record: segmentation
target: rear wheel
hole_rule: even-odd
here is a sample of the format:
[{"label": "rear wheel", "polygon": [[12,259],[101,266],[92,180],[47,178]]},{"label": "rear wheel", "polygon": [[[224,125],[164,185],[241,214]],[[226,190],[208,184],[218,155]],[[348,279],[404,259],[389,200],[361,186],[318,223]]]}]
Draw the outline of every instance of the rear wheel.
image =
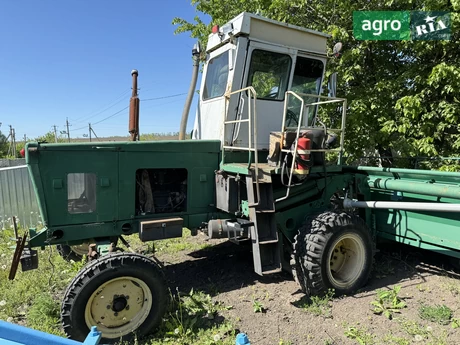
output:
[{"label": "rear wheel", "polygon": [[97,326],[98,330],[102,332],[102,343],[110,343],[121,339],[130,341],[135,335],[144,336],[158,326],[166,310],[168,298],[166,284],[159,268],[154,261],[140,254],[126,253],[117,253],[104,256],[92,262],[81,271],[72,281],[66,290],[61,309],[61,317],[64,330],[68,337],[83,342],[92,326]]},{"label": "rear wheel", "polygon": [[82,243],[84,244],[71,246],[62,244],[63,245],[57,245],[57,250],[61,257],[62,257],[67,261],[81,261],[84,256],[88,254],[88,243]]},{"label": "rear wheel", "polygon": [[362,219],[354,215],[338,211],[340,212],[325,212],[306,222],[295,239],[295,274],[303,292],[312,295],[321,295],[334,288],[336,295],[347,294],[354,292],[366,283],[371,271],[373,252],[373,246],[370,233],[368,228]]}]

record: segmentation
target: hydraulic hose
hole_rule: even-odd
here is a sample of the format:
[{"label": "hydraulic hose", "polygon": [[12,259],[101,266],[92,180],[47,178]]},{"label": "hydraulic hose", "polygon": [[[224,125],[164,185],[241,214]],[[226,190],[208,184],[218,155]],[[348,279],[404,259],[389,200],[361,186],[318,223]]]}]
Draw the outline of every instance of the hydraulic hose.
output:
[{"label": "hydraulic hose", "polygon": [[179,140],[185,140],[185,135],[188,118],[190,108],[195,90],[199,69],[200,45],[198,41],[194,46],[192,50],[193,64],[192,78],[183,111],[182,116],[180,127],[179,136]]}]

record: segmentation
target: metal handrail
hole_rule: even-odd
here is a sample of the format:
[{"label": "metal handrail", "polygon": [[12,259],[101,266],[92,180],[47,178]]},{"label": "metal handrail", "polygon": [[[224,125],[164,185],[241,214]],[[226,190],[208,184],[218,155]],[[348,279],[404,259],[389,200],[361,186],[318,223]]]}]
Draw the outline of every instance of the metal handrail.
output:
[{"label": "metal handrail", "polygon": [[[307,150],[308,153],[315,152],[339,152],[338,164],[342,165],[346,117],[347,100],[342,98],[331,97],[312,94],[297,93],[292,91],[287,91],[285,95],[284,109],[281,132],[281,145],[284,141],[284,137],[287,130],[292,129],[296,129],[296,135],[294,149],[281,149],[281,152],[292,153],[293,157],[289,175],[289,179],[285,196],[274,200],[277,202],[287,199],[289,195],[292,184],[292,179],[295,163],[295,155],[297,151],[299,135],[300,136],[300,129],[316,129],[319,127],[311,126],[302,126],[303,118],[303,111],[306,106],[311,106],[335,103],[343,103],[342,110],[342,114],[341,129],[328,129],[331,131],[340,133],[340,148],[336,149],[313,149]],[[289,95],[292,95],[301,101],[301,110],[299,116],[297,127],[286,127],[286,122],[287,106]],[[305,105],[304,98],[302,97],[313,97],[317,99],[327,99],[324,101],[318,101]],[[313,123],[316,123],[316,115],[315,115]],[[279,169],[280,162],[278,162],[278,167]]]},{"label": "metal handrail", "polygon": [[[252,164],[251,153],[254,152],[254,161],[257,202],[247,205],[250,207],[258,206],[260,201],[259,172],[257,148],[257,124],[256,107],[257,93],[252,86],[250,86],[231,92],[225,93],[225,101],[226,99],[225,110],[224,133],[224,144],[225,142],[225,133],[226,135],[225,126],[228,124],[239,124],[240,127],[242,123],[248,123],[248,147],[240,147],[227,145],[223,145],[222,163],[225,164],[225,149],[229,149],[245,151],[249,151],[248,166],[248,170],[250,169]],[[227,120],[228,112],[228,103],[230,96],[239,93],[245,92],[248,91],[249,106],[248,107],[248,119],[242,119],[243,110],[240,111],[240,119],[234,120]],[[232,137],[231,144],[237,139]],[[251,99],[252,101],[252,108],[251,105]],[[254,147],[252,146],[254,141]]]},{"label": "metal handrail", "polygon": [[[295,92],[291,91],[286,91],[285,98],[283,116],[282,124],[282,128],[281,143],[285,142],[284,141],[285,125],[287,110],[287,105],[288,95],[291,94],[295,97],[301,101],[301,110],[299,116],[296,137],[295,142],[294,155],[297,151],[298,143],[298,139],[300,135],[300,130],[302,122],[304,107],[304,101],[302,97],[298,96]],[[289,177],[287,189],[285,197],[280,198],[275,200],[275,202],[278,202],[288,198],[292,182],[293,171],[295,164],[295,159],[292,159],[291,167]],[[279,167],[279,161],[278,164]]]}]

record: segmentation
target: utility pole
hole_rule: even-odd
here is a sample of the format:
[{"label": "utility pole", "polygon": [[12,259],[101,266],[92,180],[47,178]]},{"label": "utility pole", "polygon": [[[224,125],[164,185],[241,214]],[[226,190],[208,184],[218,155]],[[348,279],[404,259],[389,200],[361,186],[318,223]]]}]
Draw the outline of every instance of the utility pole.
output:
[{"label": "utility pole", "polygon": [[9,124],[10,132],[8,138],[10,139],[10,143],[8,151],[8,155],[13,155],[11,156],[16,157],[16,149],[15,136],[15,132],[14,128],[10,125]]},{"label": "utility pole", "polygon": [[13,127],[12,131],[12,135],[13,151],[13,155],[16,159],[16,143],[15,130]]},{"label": "utility pole", "polygon": [[54,130],[55,142],[55,143],[59,142],[57,140],[57,126],[55,125],[53,125]]},{"label": "utility pole", "polygon": [[90,143],[92,141],[91,138],[92,140],[91,136],[92,128],[91,127],[91,123],[87,124],[89,125],[89,139]]},{"label": "utility pole", "polygon": [[[90,130],[94,136],[98,141],[100,141],[93,128],[91,127],[90,126]],[[91,132],[90,134],[90,139],[91,137]]]},{"label": "utility pole", "polygon": [[24,134],[24,146],[26,144],[27,140],[26,134]]},{"label": "utility pole", "polygon": [[12,127],[13,126],[9,125],[9,134],[7,140],[9,137],[9,146],[7,155],[10,156],[12,153]]},{"label": "utility pole", "polygon": [[70,137],[69,126],[72,126],[70,125],[69,124],[68,118],[66,118],[66,126],[67,130],[68,142],[70,142]]}]

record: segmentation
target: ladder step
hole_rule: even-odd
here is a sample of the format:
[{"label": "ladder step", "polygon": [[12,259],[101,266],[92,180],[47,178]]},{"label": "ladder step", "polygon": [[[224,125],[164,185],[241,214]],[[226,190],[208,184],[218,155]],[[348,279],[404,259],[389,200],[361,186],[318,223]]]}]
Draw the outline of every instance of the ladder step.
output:
[{"label": "ladder step", "polygon": [[[249,209],[250,222],[254,225],[250,229],[250,235],[252,242],[254,269],[257,274],[262,275],[266,275],[281,272],[282,267],[281,262],[281,250],[278,236],[272,186],[270,183],[261,184],[258,178],[260,191],[259,205]],[[257,187],[252,176],[247,176],[246,181],[248,200],[249,203],[254,203],[256,200],[256,191]]]},{"label": "ladder step", "polygon": [[265,245],[278,243],[278,239],[266,239],[268,240],[263,240],[259,241],[259,245]]},{"label": "ladder step", "polygon": [[261,272],[265,275],[279,273],[283,270],[282,269],[280,266],[279,268],[267,267],[267,269],[265,269]]}]

